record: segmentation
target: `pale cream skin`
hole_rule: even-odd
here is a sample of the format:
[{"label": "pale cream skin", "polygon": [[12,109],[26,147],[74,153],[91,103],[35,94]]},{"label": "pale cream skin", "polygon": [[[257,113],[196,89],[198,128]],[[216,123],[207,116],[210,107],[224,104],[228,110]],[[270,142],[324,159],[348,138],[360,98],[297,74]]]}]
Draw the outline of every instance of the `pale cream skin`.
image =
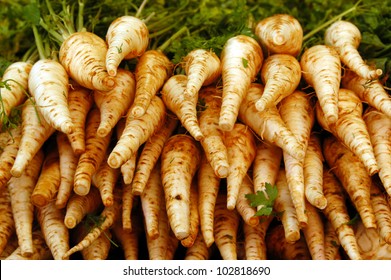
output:
[{"label": "pale cream skin", "polygon": [[340,57],[342,62],[349,68],[360,76],[366,79],[375,79],[382,75],[382,69],[371,69],[364,61],[359,53],[357,49],[361,41],[361,34],[359,28],[350,22],[341,20],[332,24],[325,32],[324,39],[326,44],[335,47]]}]

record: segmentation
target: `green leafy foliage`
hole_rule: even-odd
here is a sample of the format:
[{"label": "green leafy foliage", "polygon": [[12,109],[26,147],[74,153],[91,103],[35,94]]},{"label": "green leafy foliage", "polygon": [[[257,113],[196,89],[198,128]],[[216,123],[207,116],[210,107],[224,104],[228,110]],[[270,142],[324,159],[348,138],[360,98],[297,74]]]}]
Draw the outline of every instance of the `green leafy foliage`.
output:
[{"label": "green leafy foliage", "polygon": [[251,206],[254,207],[260,207],[258,206],[262,207],[257,211],[256,216],[269,216],[276,213],[273,212],[273,210],[274,202],[278,195],[278,191],[277,186],[274,186],[269,183],[265,183],[265,190],[263,191],[259,191],[258,190],[256,194],[246,194],[245,196],[248,200]]}]

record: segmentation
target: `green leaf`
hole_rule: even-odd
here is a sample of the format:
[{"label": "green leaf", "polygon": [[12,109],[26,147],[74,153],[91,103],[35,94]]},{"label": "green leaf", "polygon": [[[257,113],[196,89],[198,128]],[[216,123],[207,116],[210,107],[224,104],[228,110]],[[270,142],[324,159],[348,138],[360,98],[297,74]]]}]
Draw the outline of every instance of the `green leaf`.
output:
[{"label": "green leaf", "polygon": [[245,69],[246,68],[248,67],[248,60],[244,58],[242,58],[242,62]]},{"label": "green leaf", "polygon": [[28,22],[34,25],[39,25],[41,15],[40,14],[40,10],[37,4],[35,3],[31,3],[23,7],[23,18]]},{"label": "green leaf", "polygon": [[278,190],[277,186],[273,186],[269,183],[265,183],[265,190],[263,191],[259,191],[258,190],[256,194],[246,194],[245,196],[248,200],[251,206],[254,207],[262,207],[257,211],[256,215],[259,216],[268,216],[273,214],[273,208],[276,197],[277,198],[278,194]]}]

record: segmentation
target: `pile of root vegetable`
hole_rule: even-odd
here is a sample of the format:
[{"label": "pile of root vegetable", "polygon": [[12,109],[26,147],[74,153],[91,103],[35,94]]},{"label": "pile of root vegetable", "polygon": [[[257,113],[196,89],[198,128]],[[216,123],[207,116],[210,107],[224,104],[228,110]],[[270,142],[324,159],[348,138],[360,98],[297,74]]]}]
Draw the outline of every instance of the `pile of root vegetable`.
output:
[{"label": "pile of root vegetable", "polygon": [[104,1],[97,5],[81,0],[45,1],[8,4],[2,12],[7,14],[9,33],[0,30],[7,48],[1,53],[0,90],[0,249],[1,259],[53,259],[58,260],[81,259],[203,259],[315,259],[391,259],[391,110],[390,85],[391,33],[379,32],[391,22],[389,6],[380,0],[377,7],[370,1],[333,1],[335,10],[324,9],[323,1],[157,1]]}]

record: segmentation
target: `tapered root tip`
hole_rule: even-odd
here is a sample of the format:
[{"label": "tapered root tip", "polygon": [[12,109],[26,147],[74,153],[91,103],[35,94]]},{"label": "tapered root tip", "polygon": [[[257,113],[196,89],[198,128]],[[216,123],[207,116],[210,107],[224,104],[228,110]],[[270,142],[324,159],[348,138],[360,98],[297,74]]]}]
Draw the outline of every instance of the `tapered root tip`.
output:
[{"label": "tapered root tip", "polygon": [[31,195],[31,202],[34,206],[38,207],[42,207],[49,203],[49,201],[44,195],[40,194],[35,194]]},{"label": "tapered root tip", "polygon": [[327,199],[323,196],[318,198],[314,200],[314,206],[321,210],[325,209],[327,205]]},{"label": "tapered root tip", "polygon": [[107,88],[109,90],[113,88],[114,88],[115,84],[115,81],[113,77],[111,76],[107,76],[104,80],[104,84]]},{"label": "tapered root tip", "polygon": [[24,168],[18,167],[13,167],[10,172],[12,176],[17,178],[21,177],[21,176],[23,172]]},{"label": "tapered root tip", "polygon": [[156,240],[159,236],[160,235],[158,229],[151,229],[151,230],[147,232],[148,236],[151,240]]},{"label": "tapered root tip", "polygon": [[183,229],[178,229],[180,230],[176,230],[174,233],[176,237],[178,240],[182,240],[186,238],[190,235],[188,231],[186,231]]},{"label": "tapered root tip", "polygon": [[107,136],[110,132],[111,131],[108,127],[102,126],[103,127],[99,127],[97,130],[97,136],[102,138]]},{"label": "tapered root tip", "polygon": [[91,181],[86,178],[78,178],[75,180],[74,187],[74,191],[77,195],[84,196],[88,194],[89,193]]},{"label": "tapered root tip", "polygon": [[134,118],[138,118],[142,117],[145,113],[145,108],[144,108],[141,106],[134,106],[131,111],[131,114]]},{"label": "tapered root tip", "polygon": [[116,169],[120,167],[122,164],[121,160],[120,159],[119,155],[116,154],[112,152],[109,156],[108,159],[108,165],[112,168]]},{"label": "tapered root tip", "polygon": [[251,217],[248,221],[249,225],[253,227],[257,226],[258,225],[260,221],[258,216],[255,216]]},{"label": "tapered root tip", "polygon": [[65,134],[69,134],[73,133],[74,129],[74,127],[73,123],[69,121],[68,123],[68,121],[66,122],[65,122],[61,125],[60,130]]},{"label": "tapered root tip", "polygon": [[230,197],[228,197],[227,200],[227,209],[230,210],[234,210],[236,205],[236,200],[234,198]]},{"label": "tapered root tip", "polygon": [[225,178],[227,177],[229,172],[229,167],[227,166],[221,165],[216,168],[216,175],[220,178]]},{"label": "tapered root tip", "polygon": [[109,76],[114,77],[116,76],[117,72],[118,71],[114,68],[116,67],[107,67],[107,71]]},{"label": "tapered root tip", "polygon": [[231,131],[233,128],[233,124],[232,124],[225,120],[221,120],[219,123],[219,126],[222,131]]},{"label": "tapered root tip", "polygon": [[262,100],[258,100],[255,104],[255,107],[257,111],[261,112],[265,110],[265,104]]},{"label": "tapered root tip", "polygon": [[213,233],[209,233],[211,234],[205,234],[204,239],[205,243],[208,248],[212,246],[213,245],[215,241],[214,238]]},{"label": "tapered root tip", "polygon": [[69,229],[71,229],[75,228],[76,224],[76,219],[72,217],[65,217],[64,222],[65,226]]},{"label": "tapered root tip", "polygon": [[200,131],[198,132],[193,132],[192,134],[193,138],[197,141],[201,141],[204,137],[204,136]]}]

